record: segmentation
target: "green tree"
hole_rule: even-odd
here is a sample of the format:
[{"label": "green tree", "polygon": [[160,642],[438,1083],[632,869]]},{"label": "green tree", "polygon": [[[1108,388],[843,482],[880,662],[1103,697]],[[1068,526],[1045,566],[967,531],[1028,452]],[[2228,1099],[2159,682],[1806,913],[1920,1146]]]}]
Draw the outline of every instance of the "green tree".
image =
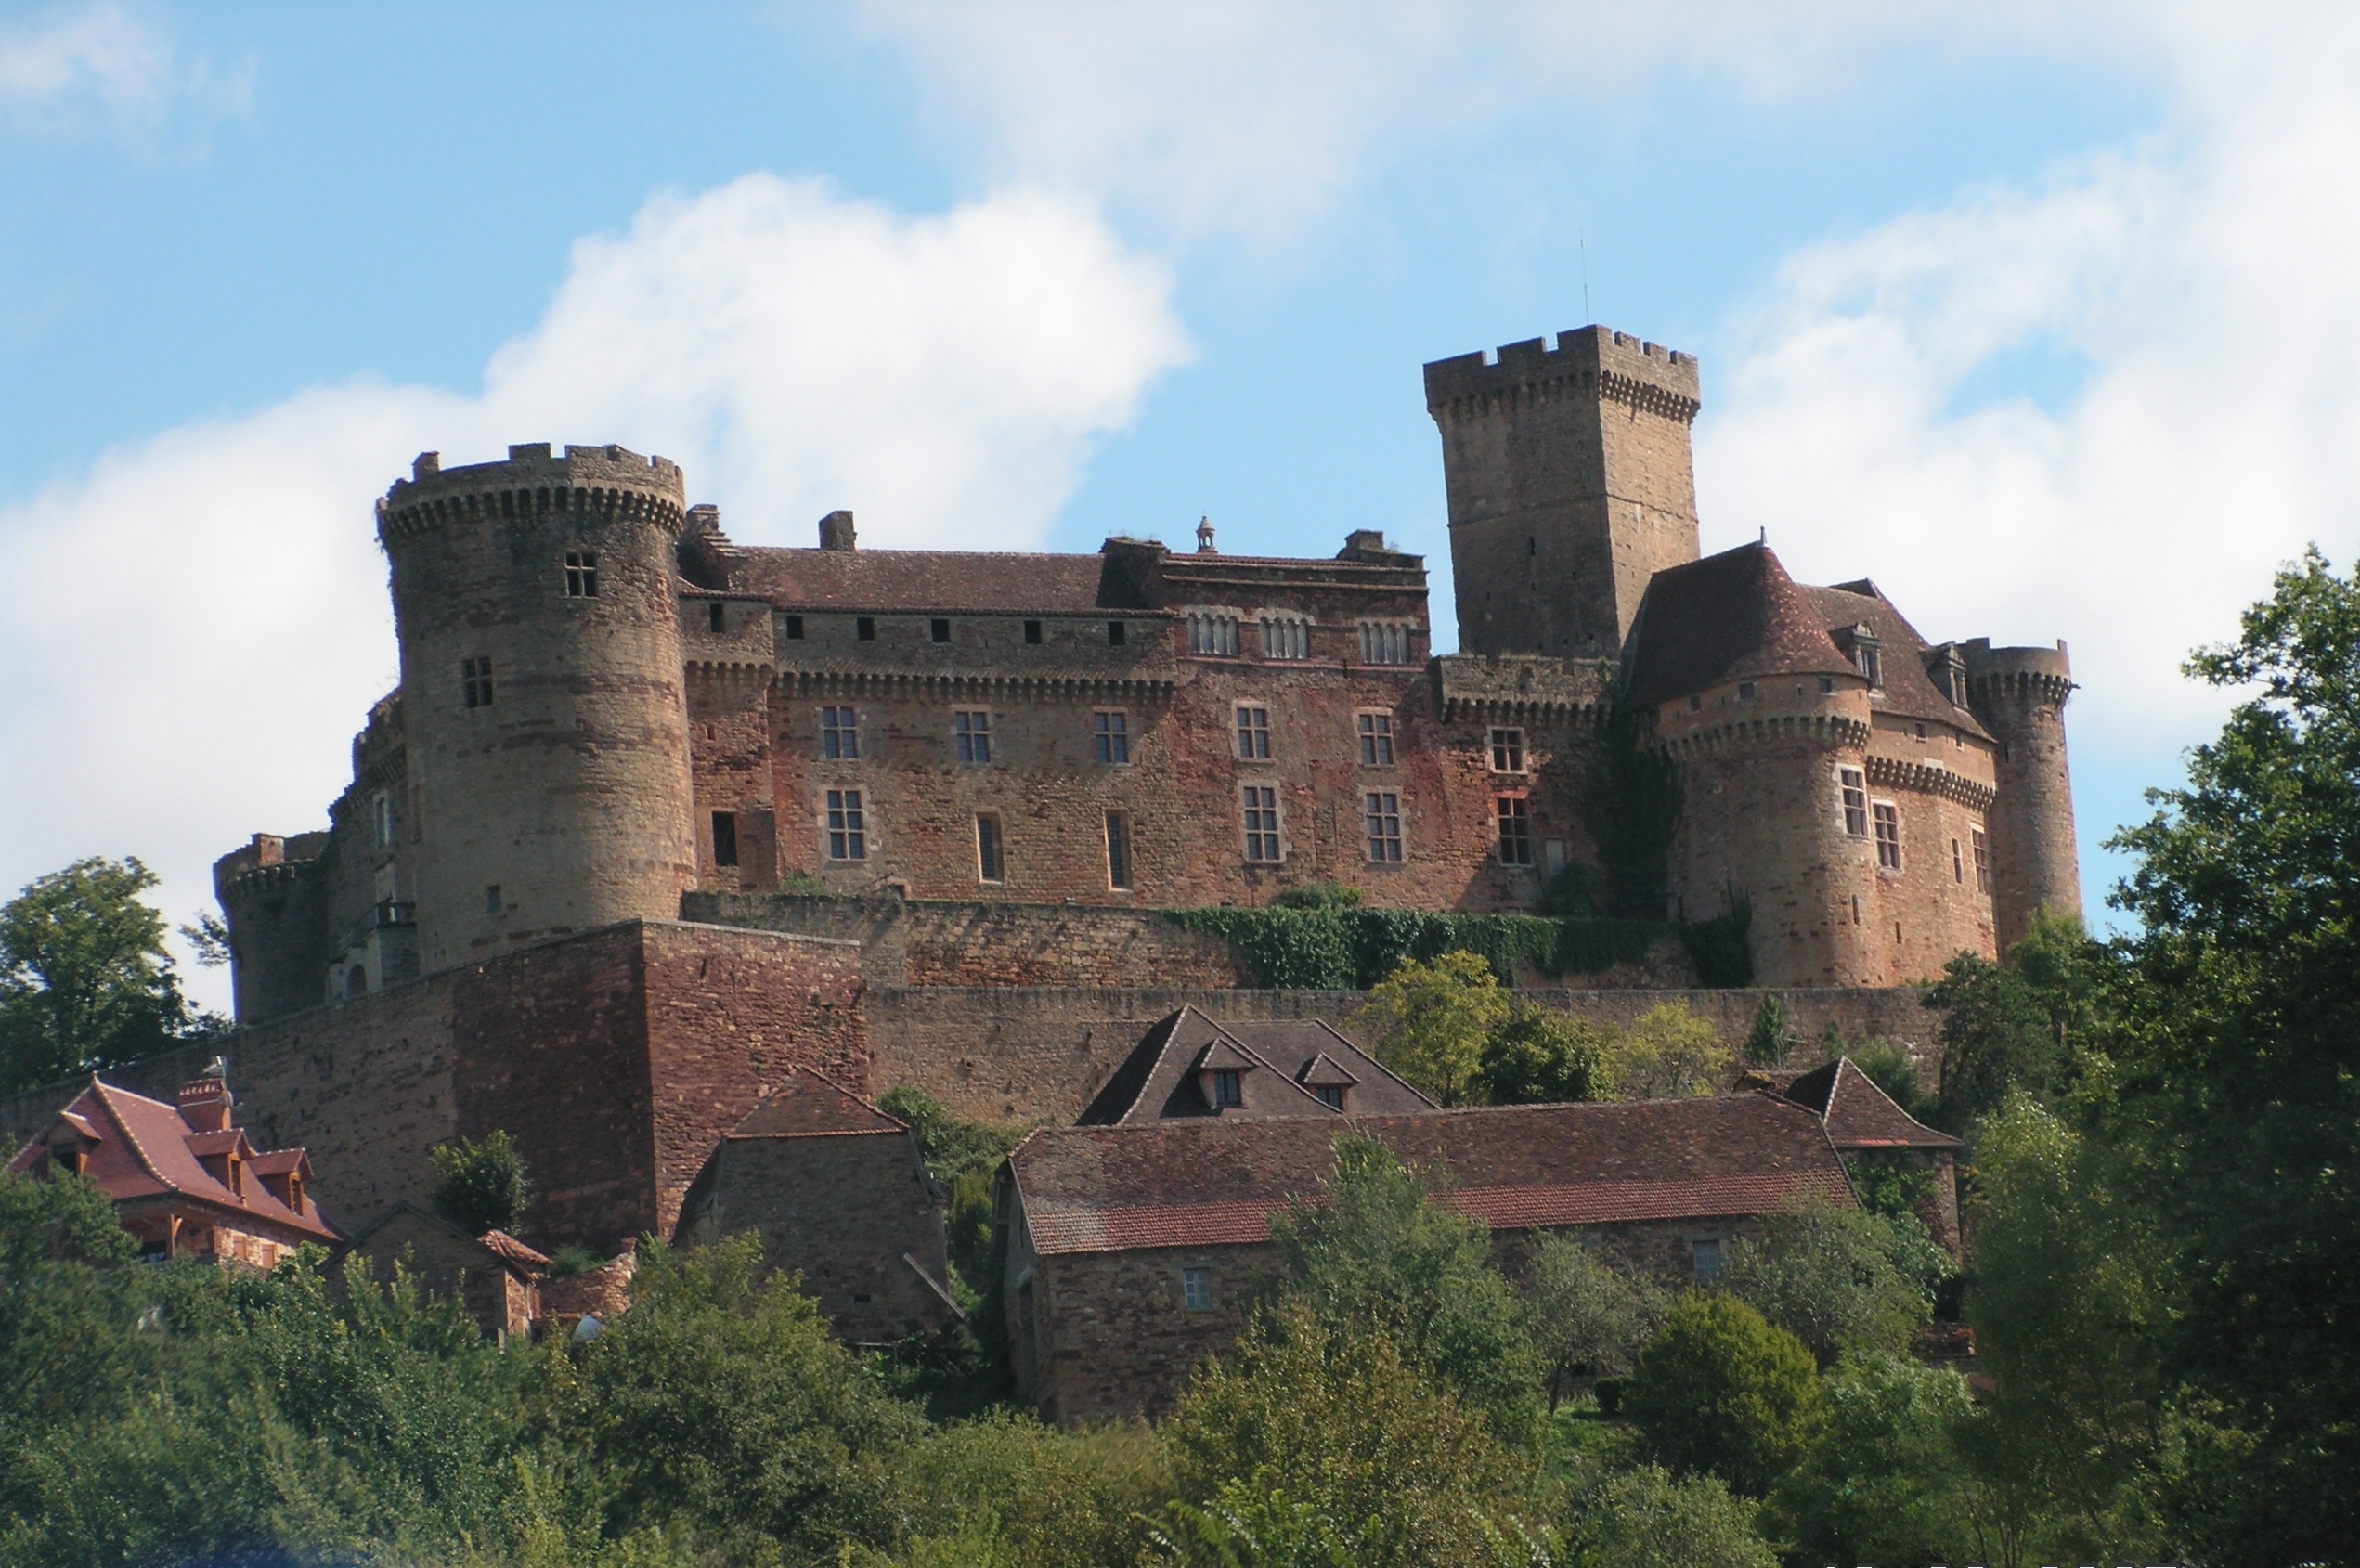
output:
[{"label": "green tree", "polygon": [[1407,959],[1373,989],[1354,1021],[1382,1063],[1442,1105],[1456,1106],[1472,1103],[1477,1089],[1485,1043],[1510,1017],[1511,998],[1483,956],[1454,950],[1427,962]]},{"label": "green tree", "polygon": [[1692,1096],[1718,1093],[1727,1085],[1735,1056],[1712,1025],[1678,1001],[1659,1004],[1611,1037],[1611,1048],[1603,1066],[1606,1092],[1618,1098]]},{"label": "green tree", "polygon": [[1776,1067],[1783,1064],[1793,1043],[1791,1032],[1783,1002],[1775,991],[1766,991],[1742,1050],[1743,1059],[1752,1065]]},{"label": "green tree", "polygon": [[1564,1532],[1568,1568],[1774,1568],[1779,1556],[1756,1530],[1756,1505],[1731,1495],[1725,1483],[1711,1474],[1677,1478],[1660,1467],[1646,1465],[1613,1473],[1577,1497]]},{"label": "green tree", "polygon": [[136,1243],[118,1223],[111,1204],[95,1186],[76,1175],[47,1179],[0,1173],[0,1438],[81,1413],[92,1405],[95,1392],[113,1387],[137,1359],[124,1332],[133,1313],[114,1276],[136,1254]]},{"label": "green tree", "polygon": [[1145,1520],[1170,1494],[1165,1446],[1145,1424],[1113,1424],[1075,1432],[1059,1430],[1004,1410],[938,1428],[896,1458],[893,1465],[895,1500],[910,1540],[955,1539],[987,1530],[994,1556],[979,1559],[1018,1568],[1055,1568],[1135,1562],[1148,1538]]},{"label": "green tree", "polygon": [[1322,1203],[1297,1202],[1270,1219],[1271,1237],[1282,1261],[1285,1295],[1337,1334],[1377,1333],[1445,1380],[1466,1406],[1490,1417],[1502,1436],[1519,1440],[1531,1430],[1538,1401],[1539,1367],[1516,1291],[1491,1263],[1488,1232],[1482,1225],[1433,1200],[1419,1173],[1407,1168],[1381,1142],[1347,1134],[1335,1140],[1335,1168]]},{"label": "green tree", "polygon": [[1622,1377],[1633,1371],[1639,1351],[1659,1329],[1671,1305],[1671,1295],[1648,1278],[1614,1268],[1588,1248],[1560,1235],[1546,1234],[1535,1244],[1523,1281],[1534,1341],[1542,1359],[1550,1409],[1555,1410],[1569,1379],[1584,1373],[1595,1377]]},{"label": "green tree", "polygon": [[495,1130],[479,1142],[465,1140],[434,1147],[431,1151],[437,1176],[431,1201],[436,1212],[473,1237],[493,1230],[514,1231],[530,1201],[529,1175],[520,1151],[505,1131]]},{"label": "green tree", "polygon": [[1716,1473],[1738,1493],[1756,1497],[1765,1495],[1790,1471],[1819,1438],[1825,1418],[1820,1380],[1809,1351],[1792,1335],[1769,1324],[1750,1306],[1730,1296],[1692,1291],[1674,1305],[1661,1331],[1640,1353],[1637,1376],[1624,1395],[1624,1406],[1652,1457],[1678,1474]]},{"label": "green tree", "polygon": [[[1422,1361],[1379,1328],[1334,1327],[1300,1302],[1279,1307],[1241,1341],[1235,1354],[1206,1364],[1165,1426],[1180,1502],[1192,1508],[1244,1505],[1249,1531],[1258,1519],[1280,1523],[1316,1553],[1342,1547],[1342,1561],[1369,1568],[1498,1563],[1498,1528],[1517,1514],[1529,1480],[1527,1465],[1493,1435],[1483,1413],[1460,1404]],[[1191,1547],[1204,1544],[1200,1530],[1178,1538]]]},{"label": "green tree", "polygon": [[1922,1563],[1991,1561],[1999,1555],[1997,1543],[1980,1526],[1984,1500],[1958,1444],[1961,1435],[1978,1417],[1959,1374],[1917,1364],[1905,1357],[1880,1354],[1846,1359],[1825,1381],[1828,1421],[1822,1438],[1778,1491],[1773,1507],[1798,1559],[1857,1563]]},{"label": "green tree", "polygon": [[1822,1199],[1768,1217],[1760,1240],[1739,1239],[1730,1250],[1725,1288],[1804,1343],[1823,1368],[1847,1352],[1904,1353],[1913,1329],[1930,1318],[1935,1287],[1952,1272],[1951,1261],[1914,1217],[1885,1215],[1830,1204]]},{"label": "green tree", "polygon": [[2108,1134],[2138,1149],[2189,1290],[2169,1344],[2171,1367],[2250,1444],[2234,1510],[2206,1527],[2223,1562],[2338,1561],[2350,1551],[2350,1500],[2360,1492],[2360,1351],[2351,1328],[2360,1318],[2360,1080],[2353,1054],[2360,1034],[2360,580],[2336,574],[2315,549],[2277,575],[2271,596],[2246,612],[2237,641],[2193,657],[2188,673],[2217,687],[2246,692],[2216,740],[2191,753],[2184,787],[2152,794],[2159,813],[2114,840],[2136,863],[2113,901],[2142,922],[2111,1056],[2120,1107]]},{"label": "green tree", "polygon": [[45,1084],[126,1063],[227,1029],[222,1020],[188,1007],[165,945],[166,922],[141,896],[158,886],[155,875],[135,857],[119,862],[92,857],[36,879],[0,909],[0,1092]]},{"label": "green tree", "polygon": [[1492,1030],[1483,1043],[1477,1077],[1477,1097],[1492,1106],[1586,1101],[1595,1097],[1609,1037],[1596,1025],[1548,1008],[1517,1004],[1505,1021]]},{"label": "green tree", "polygon": [[2045,910],[2035,913],[2026,933],[1999,964],[1963,952],[1947,964],[1943,979],[1928,990],[1925,1005],[1941,1010],[1941,1078],[1929,1120],[1948,1131],[1964,1132],[1977,1117],[1995,1109],[2014,1087],[2045,1098],[2068,1094],[2079,1081],[2081,1058],[2102,1023],[2102,999],[2113,963],[2106,949],[2088,939],[2077,918]]}]

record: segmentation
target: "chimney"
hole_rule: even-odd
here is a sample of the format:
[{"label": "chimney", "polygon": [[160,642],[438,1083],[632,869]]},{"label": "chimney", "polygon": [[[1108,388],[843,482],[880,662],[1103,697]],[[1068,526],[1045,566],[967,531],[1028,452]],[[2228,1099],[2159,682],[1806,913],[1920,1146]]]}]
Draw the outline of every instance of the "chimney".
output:
[{"label": "chimney", "polygon": [[177,1108],[184,1121],[196,1133],[226,1132],[229,1128],[234,1099],[226,1083],[227,1060],[217,1056],[201,1075],[183,1083],[177,1093]]},{"label": "chimney", "polygon": [[857,549],[853,512],[846,510],[832,511],[819,522],[820,548],[828,551],[853,551]]}]

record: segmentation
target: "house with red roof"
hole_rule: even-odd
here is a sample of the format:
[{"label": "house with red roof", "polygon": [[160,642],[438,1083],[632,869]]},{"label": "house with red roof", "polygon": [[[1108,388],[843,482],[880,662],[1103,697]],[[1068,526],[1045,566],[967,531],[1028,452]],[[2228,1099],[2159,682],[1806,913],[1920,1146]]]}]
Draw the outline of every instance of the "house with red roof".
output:
[{"label": "house with red roof", "polygon": [[928,1174],[917,1140],[908,1125],[823,1077],[798,1069],[721,1139],[684,1195],[675,1241],[702,1246],[750,1230],[760,1236],[767,1268],[800,1276],[802,1289],[816,1299],[839,1337],[856,1344],[887,1344],[958,1320],[962,1313],[950,1290],[944,1195]]},{"label": "house with red roof", "polygon": [[1239,1333],[1252,1278],[1276,1268],[1269,1217],[1295,1202],[1319,1202],[1333,1168],[1335,1138],[1347,1132],[1375,1138],[1446,1184],[1444,1201],[1486,1225],[1510,1267],[1537,1234],[1575,1236],[1622,1263],[1679,1287],[1717,1279],[1730,1242],[1758,1234],[1762,1218],[1808,1200],[1856,1206],[1843,1161],[1818,1113],[1778,1095],[1750,1094],[1683,1099],[1460,1109],[1369,1117],[1199,1117],[1036,1131],[1012,1153],[1000,1190],[1011,1357],[1019,1397],[1067,1425],[1165,1411],[1192,1368]]},{"label": "house with red roof", "polygon": [[1955,1160],[1963,1141],[1917,1121],[1847,1056],[1783,1082],[1780,1093],[1819,1114],[1833,1144],[1852,1169],[1865,1160],[1930,1176],[1931,1197],[1920,1205],[1920,1216],[1936,1240],[1956,1255],[1961,1244]]},{"label": "house with red roof", "polygon": [[1437,1108],[1432,1101],[1321,1019],[1218,1021],[1193,1006],[1185,1006],[1152,1024],[1078,1120],[1081,1125],[1137,1125],[1173,1118],[1370,1115],[1405,1114]]},{"label": "house with red roof", "polygon": [[192,1256],[260,1270],[271,1267],[306,1242],[332,1246],[342,1238],[309,1194],[312,1172],[305,1149],[259,1149],[232,1120],[235,1101],[226,1082],[226,1064],[218,1058],[202,1073],[181,1085],[172,1105],[116,1087],[96,1078],[9,1161],[12,1174],[79,1174],[99,1186],[150,1260]]}]

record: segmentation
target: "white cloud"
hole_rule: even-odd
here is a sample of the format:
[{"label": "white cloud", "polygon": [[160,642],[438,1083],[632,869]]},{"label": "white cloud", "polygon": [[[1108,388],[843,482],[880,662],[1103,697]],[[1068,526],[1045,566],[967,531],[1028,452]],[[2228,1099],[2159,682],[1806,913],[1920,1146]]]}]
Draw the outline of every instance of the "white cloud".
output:
[{"label": "white cloud", "polygon": [[82,854],[139,852],[165,876],[164,906],[179,919],[210,903],[209,862],[253,831],[312,827],[349,775],[346,742],[395,674],[383,562],[373,542],[370,504],[420,448],[441,448],[447,465],[498,457],[511,441],[618,442],[683,461],[695,499],[715,499],[741,541],[804,543],[823,511],[856,507],[867,539],[895,545],[1037,542],[1070,488],[1091,440],[1129,421],[1145,386],[1187,353],[1161,267],[1122,249],[1086,207],[1018,190],[916,220],[834,196],[823,186],[756,175],[704,195],[654,200],[624,235],[583,240],[544,320],[495,356],[479,394],[360,382],[308,391],[253,415],[194,425],[113,451],[86,474],[0,512],[0,893]]},{"label": "white cloud", "polygon": [[248,101],[248,71],[225,70],[179,47],[175,41],[120,5],[99,3],[55,9],[36,19],[0,25],[0,121],[21,129],[56,133],[101,126],[139,136],[151,134],[181,116],[201,124],[243,111]]}]

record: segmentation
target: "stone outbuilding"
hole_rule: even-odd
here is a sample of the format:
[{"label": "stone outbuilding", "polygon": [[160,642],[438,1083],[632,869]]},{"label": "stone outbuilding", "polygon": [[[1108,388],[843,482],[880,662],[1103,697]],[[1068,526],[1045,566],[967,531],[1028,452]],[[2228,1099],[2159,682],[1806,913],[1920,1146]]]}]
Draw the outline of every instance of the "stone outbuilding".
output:
[{"label": "stone outbuilding", "polygon": [[310,1195],[311,1168],[304,1148],[259,1149],[232,1121],[235,1101],[226,1083],[226,1064],[217,1058],[204,1072],[182,1084],[171,1105],[106,1083],[97,1077],[9,1161],[11,1173],[75,1173],[93,1181],[113,1203],[119,1218],[151,1260],[195,1257],[266,1271],[306,1243],[333,1245],[341,1237]]},{"label": "stone outbuilding", "polygon": [[1078,1120],[1078,1125],[1138,1125],[1174,1118],[1248,1118],[1407,1114],[1437,1108],[1432,1101],[1321,1020],[1218,1021],[1186,1005],[1154,1023]]},{"label": "stone outbuilding", "polygon": [[1043,1129],[1014,1150],[1000,1186],[1011,1358],[1019,1398],[1065,1425],[1164,1412],[1193,1367],[1237,1336],[1252,1278],[1277,1267],[1268,1219],[1293,1201],[1319,1201],[1332,1170],[1334,1139],[1350,1132],[1381,1140],[1409,1164],[1438,1173],[1448,1186],[1444,1200],[1487,1225],[1503,1264],[1513,1270],[1533,1236],[1554,1232],[1582,1238],[1619,1263],[1679,1287],[1717,1279],[1730,1241],[1758,1234],[1762,1217],[1812,1199],[1849,1209],[1857,1204],[1841,1159],[1815,1112],[1773,1094],[1748,1094],[1688,1099],[1462,1109],[1378,1117],[1188,1117],[1144,1124]]},{"label": "stone outbuilding", "polygon": [[883,1344],[960,1320],[960,1310],[950,1291],[943,1194],[928,1175],[916,1138],[909,1126],[819,1075],[797,1071],[721,1139],[684,1197],[675,1241],[704,1245],[749,1229],[759,1233],[768,1267],[797,1275],[841,1338],[857,1344]]},{"label": "stone outbuilding", "polygon": [[499,1337],[529,1334],[541,1316],[540,1285],[550,1267],[550,1259],[498,1228],[476,1237],[429,1210],[405,1201],[395,1204],[357,1231],[329,1260],[330,1281],[340,1281],[345,1258],[357,1255],[363,1261],[370,1276],[382,1282],[393,1278],[396,1263],[428,1293],[458,1296],[467,1313],[489,1334]]},{"label": "stone outbuilding", "polygon": [[1780,1092],[1820,1116],[1832,1144],[1850,1165],[1858,1161],[1886,1163],[1931,1175],[1931,1199],[1921,1205],[1921,1215],[1936,1240],[1956,1255],[1961,1245],[1955,1157],[1965,1145],[1960,1139],[1917,1121],[1848,1057],[1840,1057],[1786,1082]]}]

